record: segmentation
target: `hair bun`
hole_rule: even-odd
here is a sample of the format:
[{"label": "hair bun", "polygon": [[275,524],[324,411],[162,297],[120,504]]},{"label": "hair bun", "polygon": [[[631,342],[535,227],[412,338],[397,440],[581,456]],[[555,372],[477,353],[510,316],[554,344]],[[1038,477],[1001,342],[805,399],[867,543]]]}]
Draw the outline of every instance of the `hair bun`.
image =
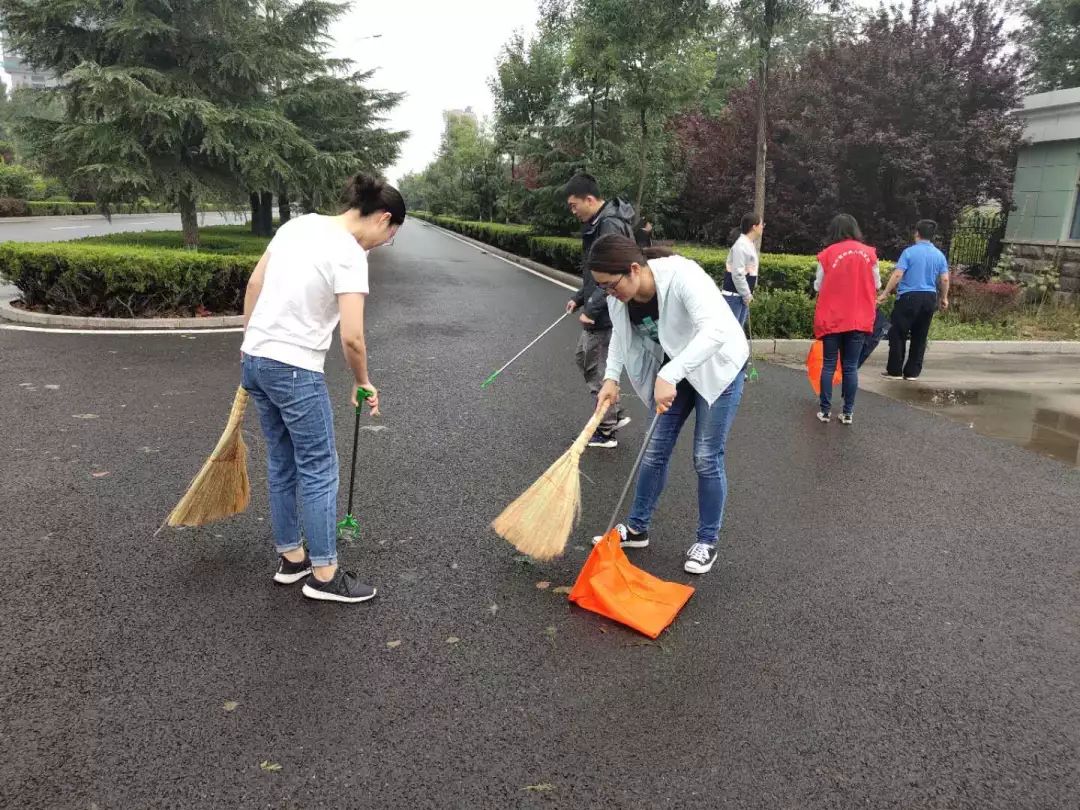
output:
[{"label": "hair bun", "polygon": [[349,190],[349,203],[350,207],[360,208],[365,207],[365,203],[370,204],[377,201],[385,188],[385,182],[377,178],[364,174],[358,174],[354,178]]}]

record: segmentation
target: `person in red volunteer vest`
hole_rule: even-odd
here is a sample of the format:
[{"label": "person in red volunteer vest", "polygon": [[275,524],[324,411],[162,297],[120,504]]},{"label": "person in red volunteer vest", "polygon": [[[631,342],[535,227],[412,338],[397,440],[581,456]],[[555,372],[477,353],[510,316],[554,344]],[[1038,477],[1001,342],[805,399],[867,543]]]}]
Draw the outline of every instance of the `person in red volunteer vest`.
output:
[{"label": "person in red volunteer vest", "polygon": [[824,349],[821,376],[819,421],[828,423],[831,419],[832,384],[839,356],[842,369],[842,389],[844,404],[840,420],[842,424],[852,425],[854,405],[858,386],[858,365],[864,344],[875,329],[877,291],[882,286],[875,248],[862,243],[863,237],[855,218],[847,214],[837,214],[830,223],[826,247],[818,256],[817,274],[814,286],[818,293],[814,323],[815,337],[822,340]]}]

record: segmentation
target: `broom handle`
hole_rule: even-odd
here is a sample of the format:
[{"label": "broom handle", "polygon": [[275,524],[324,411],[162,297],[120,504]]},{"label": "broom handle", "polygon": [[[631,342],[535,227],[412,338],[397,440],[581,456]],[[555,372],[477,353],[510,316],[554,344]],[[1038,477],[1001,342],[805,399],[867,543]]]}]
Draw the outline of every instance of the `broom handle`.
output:
[{"label": "broom handle", "polygon": [[553,323],[502,367],[488,377],[481,386],[481,388],[486,388],[504,371],[545,336],[561,323],[571,312],[566,312]]},{"label": "broom handle", "polygon": [[598,407],[591,418],[572,445],[571,450],[579,456],[584,452],[588,442],[596,431],[603,419],[608,409],[606,405],[602,407]]},{"label": "broom handle", "polygon": [[633,483],[661,416],[658,412],[654,417],[647,432],[630,474],[625,484],[609,523],[606,534],[610,533],[615,526],[625,500]]}]

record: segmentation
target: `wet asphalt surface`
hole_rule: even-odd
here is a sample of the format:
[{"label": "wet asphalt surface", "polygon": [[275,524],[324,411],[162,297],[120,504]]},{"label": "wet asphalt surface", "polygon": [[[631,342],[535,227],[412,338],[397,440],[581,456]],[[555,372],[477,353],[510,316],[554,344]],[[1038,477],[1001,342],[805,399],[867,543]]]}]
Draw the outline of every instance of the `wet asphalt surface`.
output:
[{"label": "wet asphalt surface", "polygon": [[[616,451],[588,451],[583,459],[584,519],[562,560],[531,565],[487,530],[491,519],[563,452],[589,415],[590,403],[572,360],[577,325],[565,322],[487,392],[478,383],[558,316],[567,292],[414,222],[392,248],[374,255],[368,332],[374,381],[382,390],[385,416],[363,433],[356,509],[366,537],[341,553],[344,563],[381,587],[376,601],[353,607],[308,602],[296,587],[274,587],[262,441],[252,414],[247,421],[254,495],[249,513],[201,531],[154,533],[213,446],[237,385],[239,335],[89,336],[0,331],[0,499],[8,583],[0,602],[0,806],[16,808],[655,808],[1076,808],[1080,784],[1080,473],[897,402],[863,393],[854,428],[818,424],[804,375],[769,365],[748,389],[728,448],[730,492],[720,560],[672,627],[656,643],[569,604],[554,588],[572,584],[592,533],[603,528],[644,432],[642,405]],[[684,439],[655,522],[652,548],[628,553],[652,574],[686,582],[680,561],[696,527],[695,475]],[[347,378],[336,346],[327,364],[344,467],[352,432]]]}]

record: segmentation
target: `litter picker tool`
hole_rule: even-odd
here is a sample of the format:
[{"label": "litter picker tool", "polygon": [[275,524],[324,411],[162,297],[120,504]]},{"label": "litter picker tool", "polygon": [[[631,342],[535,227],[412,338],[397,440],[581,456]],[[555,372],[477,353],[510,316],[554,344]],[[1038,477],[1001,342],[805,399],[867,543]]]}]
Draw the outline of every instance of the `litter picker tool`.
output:
[{"label": "litter picker tool", "polygon": [[749,347],[749,369],[747,378],[750,382],[757,381],[759,374],[754,359],[751,315],[748,307],[747,314],[747,328]]},{"label": "litter picker tool", "polygon": [[358,386],[356,391],[358,404],[356,408],[354,428],[347,512],[345,517],[337,524],[337,536],[340,541],[354,542],[360,540],[360,527],[353,513],[354,487],[357,461],[359,428],[364,404],[372,395],[369,390]]},{"label": "litter picker tool", "polygon": [[489,376],[482,384],[480,388],[485,389],[491,385],[499,375],[517,360],[526,352],[563,321],[572,312],[565,312],[552,324],[502,367]]},{"label": "litter picker tool", "polygon": [[591,437],[604,417],[607,406],[598,408],[571,447],[557,460],[521,495],[504,510],[491,524],[493,530],[522,553],[541,561],[550,560],[562,554],[574,525],[579,517],[581,497],[579,461]]}]

